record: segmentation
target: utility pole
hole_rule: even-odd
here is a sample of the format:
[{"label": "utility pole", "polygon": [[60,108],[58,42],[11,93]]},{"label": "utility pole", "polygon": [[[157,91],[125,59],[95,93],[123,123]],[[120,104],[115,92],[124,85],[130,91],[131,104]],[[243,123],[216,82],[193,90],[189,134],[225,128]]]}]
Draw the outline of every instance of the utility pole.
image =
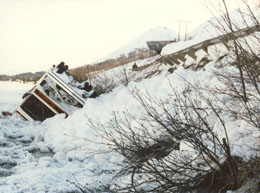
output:
[{"label": "utility pole", "polygon": [[180,20],[176,20],[179,22],[179,28],[178,37],[178,41],[180,41],[181,28],[181,24],[184,23],[186,24],[185,31],[185,42],[187,37],[187,32],[188,24],[192,22]]}]

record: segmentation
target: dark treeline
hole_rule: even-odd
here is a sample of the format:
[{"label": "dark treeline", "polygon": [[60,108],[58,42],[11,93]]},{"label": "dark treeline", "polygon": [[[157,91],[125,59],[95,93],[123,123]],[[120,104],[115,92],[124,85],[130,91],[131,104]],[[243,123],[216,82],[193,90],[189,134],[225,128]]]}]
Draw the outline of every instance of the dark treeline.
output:
[{"label": "dark treeline", "polygon": [[43,71],[39,71],[41,72],[37,72],[33,73],[29,72],[13,75],[0,75],[0,81],[20,81],[18,80],[25,82],[33,81],[35,82],[40,79],[45,72]]}]

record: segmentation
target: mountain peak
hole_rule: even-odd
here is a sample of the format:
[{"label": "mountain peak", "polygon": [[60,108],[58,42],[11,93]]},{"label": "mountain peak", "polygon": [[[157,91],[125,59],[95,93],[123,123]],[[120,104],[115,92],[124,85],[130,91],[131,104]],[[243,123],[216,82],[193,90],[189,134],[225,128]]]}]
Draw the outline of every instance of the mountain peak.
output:
[{"label": "mountain peak", "polygon": [[117,50],[113,52],[107,56],[101,59],[100,62],[103,61],[110,59],[114,59],[117,58],[122,55],[126,55],[129,53],[138,49],[149,49],[146,43],[148,41],[163,41],[172,40],[176,39],[177,35],[178,34],[174,31],[168,28],[164,27],[158,27],[151,29],[146,32],[145,32],[136,38],[126,44]]}]

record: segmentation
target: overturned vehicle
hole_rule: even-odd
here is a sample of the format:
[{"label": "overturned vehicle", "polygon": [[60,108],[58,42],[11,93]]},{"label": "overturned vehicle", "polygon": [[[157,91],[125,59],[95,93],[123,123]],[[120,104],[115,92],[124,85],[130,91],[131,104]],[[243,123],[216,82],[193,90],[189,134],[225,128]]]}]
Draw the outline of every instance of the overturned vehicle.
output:
[{"label": "overturned vehicle", "polygon": [[86,81],[80,83],[72,76],[68,72],[68,66],[61,62],[57,67],[53,66],[49,71],[45,73],[32,89],[24,94],[22,103],[16,110],[17,113],[27,120],[35,120],[42,121],[57,114],[63,113],[67,116],[71,114],[76,110],[83,107],[87,98],[93,98],[96,96],[93,90],[91,85]]}]

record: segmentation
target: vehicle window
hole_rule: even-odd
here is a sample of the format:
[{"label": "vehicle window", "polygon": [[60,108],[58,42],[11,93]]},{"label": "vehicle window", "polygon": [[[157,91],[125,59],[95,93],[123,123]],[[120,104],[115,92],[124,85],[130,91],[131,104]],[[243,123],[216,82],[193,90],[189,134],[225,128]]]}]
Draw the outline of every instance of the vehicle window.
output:
[{"label": "vehicle window", "polygon": [[52,117],[56,114],[55,113],[49,109],[49,108],[33,95],[31,95],[21,107],[27,114],[35,120],[43,121],[44,120],[47,118]]}]

